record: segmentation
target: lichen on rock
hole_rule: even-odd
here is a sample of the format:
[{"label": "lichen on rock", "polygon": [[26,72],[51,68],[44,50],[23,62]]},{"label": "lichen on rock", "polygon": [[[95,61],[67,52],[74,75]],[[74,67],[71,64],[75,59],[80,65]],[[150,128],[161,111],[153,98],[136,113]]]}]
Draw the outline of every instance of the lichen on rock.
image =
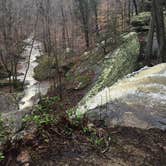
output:
[{"label": "lichen on rock", "polygon": [[142,12],[132,18],[131,23],[133,26],[138,26],[149,25],[150,19],[151,17],[151,13],[149,12]]},{"label": "lichen on rock", "polygon": [[134,15],[131,21],[132,29],[137,32],[147,32],[149,30],[150,26],[151,12],[142,12],[137,15],[135,17]]},{"label": "lichen on rock", "polygon": [[122,36],[122,40],[123,42],[119,48],[115,50],[111,55],[111,53],[107,55],[104,62],[102,66],[101,65],[102,70],[101,74],[95,83],[95,84],[92,88],[87,94],[81,101],[79,104],[77,110],[76,108],[76,113],[79,114],[83,114],[85,111],[86,113],[86,108],[82,110],[82,108],[81,106],[85,104],[91,97],[95,95],[100,91],[106,87],[108,87],[112,85],[121,78],[126,75],[134,71],[136,66],[137,59],[139,55],[139,51],[140,47],[139,41],[137,35],[137,33],[133,32],[130,33]]},{"label": "lichen on rock", "polygon": [[78,114],[86,112],[88,119],[97,121],[100,120],[104,121],[106,125],[110,127],[119,126],[135,127],[140,128],[146,129],[153,128],[157,128],[165,130],[166,128],[166,68],[166,64],[165,63],[149,68],[150,67],[145,67],[138,71],[126,76],[125,78],[120,80],[112,86],[105,88],[99,92],[94,96],[90,98],[82,105],[76,110]]}]

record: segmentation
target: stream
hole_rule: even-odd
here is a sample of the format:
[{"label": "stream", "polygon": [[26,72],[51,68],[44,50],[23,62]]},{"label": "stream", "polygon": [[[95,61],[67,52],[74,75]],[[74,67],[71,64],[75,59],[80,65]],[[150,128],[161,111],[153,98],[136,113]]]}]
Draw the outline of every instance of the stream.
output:
[{"label": "stream", "polygon": [[26,86],[25,87],[23,96],[19,103],[19,109],[22,110],[31,107],[39,101],[39,96],[42,95],[46,95],[47,92],[49,87],[49,81],[39,82],[34,78],[34,70],[37,65],[38,65],[37,58],[41,56],[41,43],[37,41],[34,42],[33,47],[33,49],[32,46],[33,41],[32,37],[31,37],[24,41],[27,43],[25,50],[22,55],[22,59],[19,64],[20,67],[18,71],[19,74],[18,79],[21,81],[23,81],[24,77],[25,74],[27,69],[29,56],[31,48],[32,48],[32,52],[30,59],[30,64],[25,81]]}]

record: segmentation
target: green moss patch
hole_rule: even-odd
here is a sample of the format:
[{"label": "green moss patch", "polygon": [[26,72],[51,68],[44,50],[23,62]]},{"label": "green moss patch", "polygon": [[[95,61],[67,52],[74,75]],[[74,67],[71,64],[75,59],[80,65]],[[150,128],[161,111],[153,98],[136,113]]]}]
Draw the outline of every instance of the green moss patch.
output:
[{"label": "green moss patch", "polygon": [[93,71],[88,70],[84,72],[76,76],[69,75],[71,76],[66,77],[67,83],[68,81],[67,89],[80,90],[85,88],[89,85],[91,84],[93,77],[94,74]]},{"label": "green moss patch", "polygon": [[142,26],[149,25],[150,20],[151,16],[151,13],[149,12],[142,12],[132,18],[131,22],[132,26],[136,27],[137,26]]},{"label": "green moss patch", "polygon": [[140,47],[138,38],[136,33],[131,33],[129,34],[124,36],[123,39],[124,43],[112,54],[109,54],[108,57],[103,64],[103,68],[102,72],[100,76],[96,82],[94,87],[92,88],[90,92],[89,91],[90,96],[94,95],[107,86],[110,86],[114,84],[117,80],[130,73],[134,71],[135,69]]}]

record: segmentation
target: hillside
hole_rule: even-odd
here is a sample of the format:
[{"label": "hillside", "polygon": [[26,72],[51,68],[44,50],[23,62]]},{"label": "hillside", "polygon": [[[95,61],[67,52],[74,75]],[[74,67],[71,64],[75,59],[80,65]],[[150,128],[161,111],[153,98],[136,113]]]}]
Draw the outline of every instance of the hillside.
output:
[{"label": "hillside", "polygon": [[154,166],[166,166],[166,55],[166,19],[165,11],[166,4],[164,0],[91,0],[45,0],[31,1],[1,0],[0,5],[0,165],[5,166],[71,166],[111,166]]}]

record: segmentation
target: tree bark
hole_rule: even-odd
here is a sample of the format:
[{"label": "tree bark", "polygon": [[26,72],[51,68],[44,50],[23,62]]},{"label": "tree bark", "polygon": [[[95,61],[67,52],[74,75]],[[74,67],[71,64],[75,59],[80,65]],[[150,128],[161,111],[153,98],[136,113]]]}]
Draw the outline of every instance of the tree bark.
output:
[{"label": "tree bark", "polygon": [[136,15],[138,15],[138,8],[136,0],[133,0],[133,3],[135,10]]},{"label": "tree bark", "polygon": [[152,3],[152,8],[153,16],[155,21],[156,33],[159,47],[158,52],[158,61],[159,63],[164,62],[166,61],[166,48],[165,43],[166,45],[165,32],[164,18],[163,11],[163,6],[161,2],[163,1],[159,0],[153,0]]},{"label": "tree bark", "polygon": [[152,16],[150,24],[150,27],[148,35],[147,43],[145,51],[145,59],[148,65],[150,64],[150,60],[152,56],[152,52],[153,44],[154,33],[155,27],[154,28],[155,24],[154,26],[154,20],[153,16]]}]

